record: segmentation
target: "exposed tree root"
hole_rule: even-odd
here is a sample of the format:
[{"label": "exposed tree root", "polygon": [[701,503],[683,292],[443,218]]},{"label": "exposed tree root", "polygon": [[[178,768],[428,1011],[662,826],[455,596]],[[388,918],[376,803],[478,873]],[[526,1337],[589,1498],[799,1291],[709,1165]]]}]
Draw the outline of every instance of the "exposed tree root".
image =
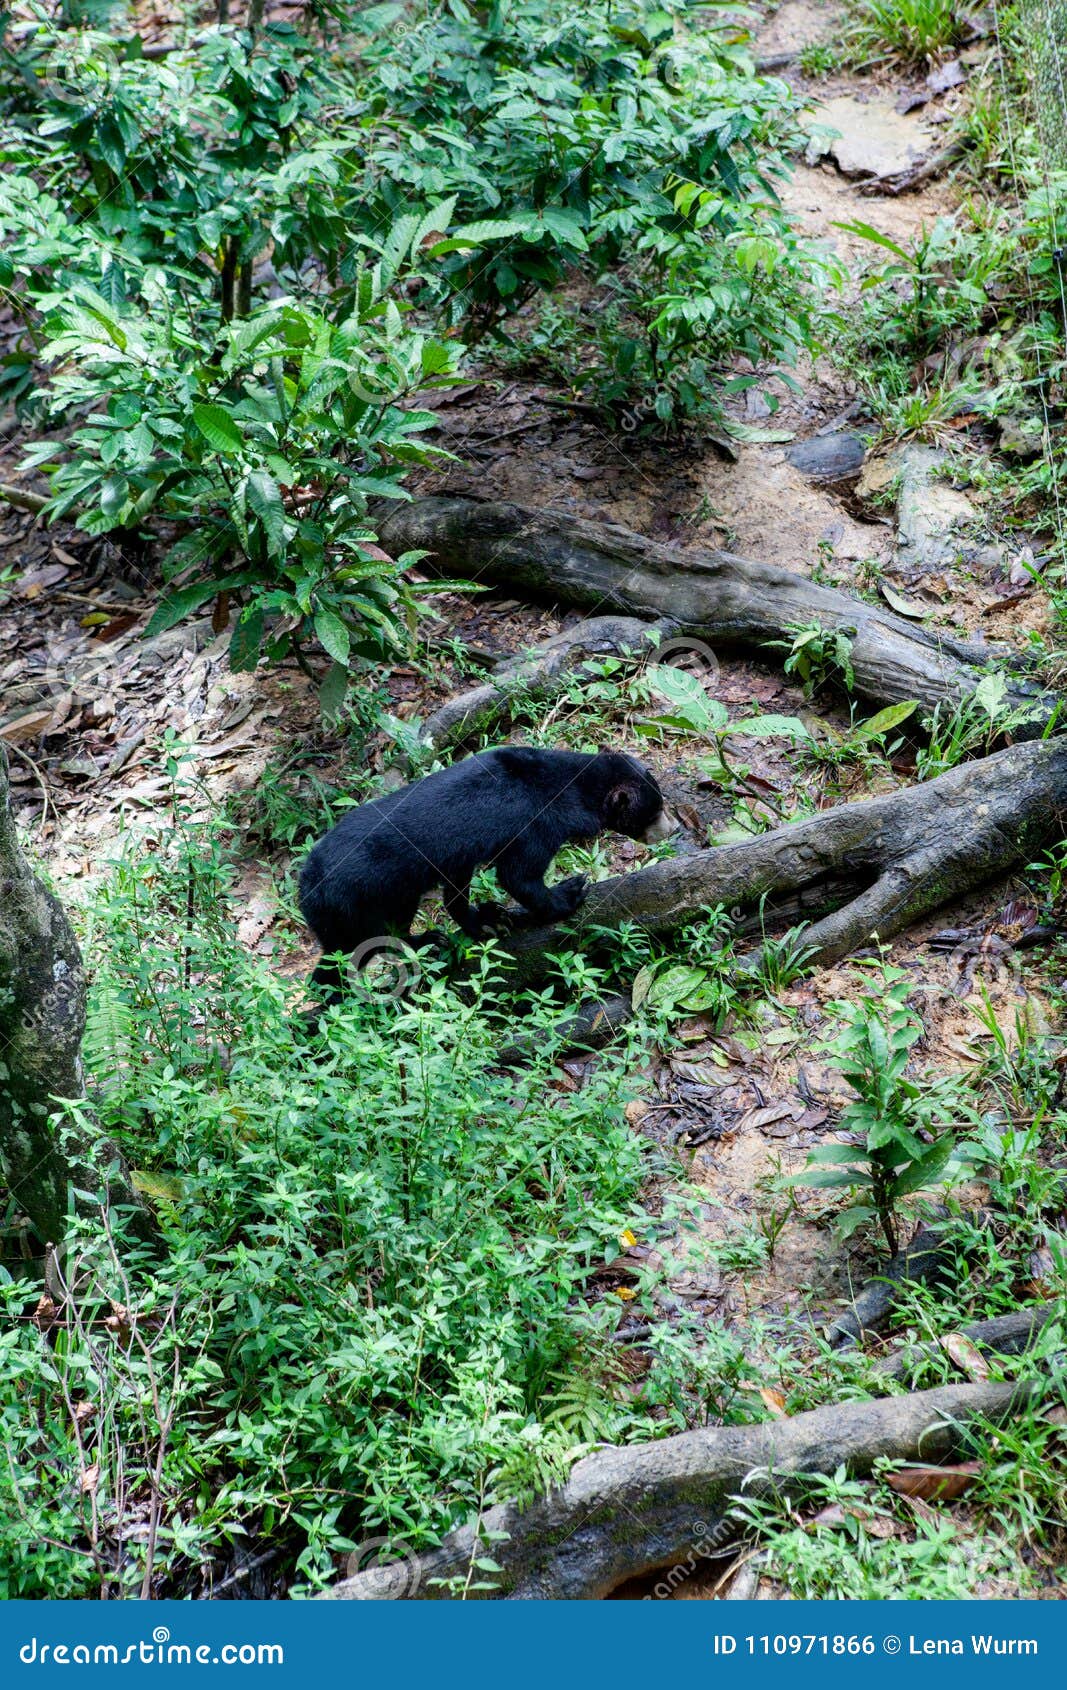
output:
[{"label": "exposed tree root", "polygon": [[[958,1452],[966,1422],[976,1416],[1004,1419],[1041,1396],[1041,1385],[1029,1384],[966,1384],[871,1401],[835,1404],[792,1418],[752,1426],[693,1431],[641,1446],[604,1449],[577,1463],[566,1484],[523,1510],[511,1503],[494,1507],[481,1518],[480,1531],[467,1525],[450,1534],[440,1546],[408,1561],[369,1568],[335,1585],[325,1596],[340,1599],[441,1599],[463,1594],[521,1599],[595,1599],[604,1597],[627,1578],[712,1555],[738,1535],[730,1516],[733,1496],[765,1497],[797,1490],[804,1474],[831,1474],[843,1465],[854,1475],[868,1474],[878,1458],[934,1464]],[[474,1587],[487,1576],[473,1567],[476,1557],[489,1555],[501,1569],[490,1592]]]},{"label": "exposed tree root", "polygon": [[586,620],[554,637],[543,645],[496,666],[489,681],[447,701],[425,721],[421,737],[425,744],[437,750],[485,731],[507,716],[516,700],[547,700],[562,691],[572,676],[582,677],[584,659],[597,655],[652,651],[659,636],[671,631],[673,624],[652,624],[632,617],[604,616]]},{"label": "exposed tree root", "polygon": [[938,178],[967,153],[971,144],[960,138],[929,157],[898,172],[872,178],[858,185],[860,194],[869,197],[894,197],[920,189],[927,183]]},{"label": "exposed tree root", "polygon": [[[1064,1311],[1058,1304],[1049,1303],[961,1326],[954,1333],[969,1340],[980,1352],[1013,1356],[1026,1353],[1037,1341],[1046,1327],[1056,1321],[1064,1321]],[[875,1362],[875,1368],[887,1378],[904,1379],[925,1359],[943,1357],[945,1352],[937,1340],[906,1344],[894,1353]]]},{"label": "exposed tree root", "polygon": [[833,1320],[827,1330],[827,1339],[834,1348],[843,1348],[862,1341],[865,1335],[877,1333],[888,1323],[899,1298],[901,1288],[910,1283],[928,1283],[939,1278],[944,1273],[949,1255],[940,1230],[935,1226],[921,1228],[909,1244],[885,1263],[884,1267],[861,1288],[851,1305]]},{"label": "exposed tree root", "polygon": [[[746,841],[659,863],[592,885],[574,925],[580,932],[632,922],[653,934],[668,934],[717,906],[744,909],[766,899],[767,926],[775,925],[775,898],[783,897],[791,914],[801,893],[814,920],[803,936],[821,962],[832,962],[878,939],[885,941],[936,909],[1027,859],[1053,835],[1062,835],[1067,803],[1067,741],[1055,739],[1020,744],[898,793],[848,804]],[[545,957],[562,943],[558,927],[517,930],[505,941],[522,977],[542,973]],[[858,890],[840,908],[842,883]]]},{"label": "exposed tree root", "polygon": [[[884,609],[816,584],[801,575],[722,552],[685,553],[649,540],[621,526],[590,522],[558,511],[536,512],[514,504],[483,502],[467,497],[431,497],[378,514],[381,540],[395,551],[422,549],[430,554],[424,566],[448,576],[476,580],[595,609],[670,619],[682,631],[720,644],[758,646],[789,637],[789,629],[816,622],[827,629],[850,629],[856,692],[880,704],[915,699],[927,706],[971,691],[980,679],[981,668],[1003,652],[926,631]],[[1033,703],[1035,724],[1047,720],[1057,701],[1023,680],[1009,685],[1013,705]]]}]

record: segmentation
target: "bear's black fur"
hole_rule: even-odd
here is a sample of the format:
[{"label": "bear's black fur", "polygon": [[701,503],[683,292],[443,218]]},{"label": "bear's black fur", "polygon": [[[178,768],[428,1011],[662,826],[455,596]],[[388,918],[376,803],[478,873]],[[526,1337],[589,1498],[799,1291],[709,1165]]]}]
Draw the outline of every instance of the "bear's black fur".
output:
[{"label": "bear's black fur", "polygon": [[[326,955],[358,951],[360,963],[372,953],[372,940],[389,935],[407,937],[422,896],[435,887],[444,887],[446,909],[463,931],[477,938],[488,930],[495,907],[469,904],[470,877],[477,868],[492,865],[504,890],[542,922],[573,915],[585,893],[585,877],[578,875],[547,889],[543,875],[563,844],[589,840],[609,829],[637,839],[663,826],[663,800],[655,778],[637,760],[622,753],[583,754],[508,746],[478,754],[350,811],[311,851],[300,875],[300,908]],[[323,960],[312,974],[312,984],[335,997],[344,979],[340,964]]]}]

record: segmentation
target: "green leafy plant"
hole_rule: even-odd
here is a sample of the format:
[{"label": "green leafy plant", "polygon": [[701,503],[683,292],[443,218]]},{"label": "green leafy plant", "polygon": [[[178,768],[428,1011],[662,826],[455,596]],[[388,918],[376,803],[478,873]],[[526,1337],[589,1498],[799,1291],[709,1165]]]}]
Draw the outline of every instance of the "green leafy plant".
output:
[{"label": "green leafy plant", "polygon": [[[429,952],[403,1000],[369,988],[330,1012],[310,1050],[283,977],[238,945],[226,822],[191,822],[176,744],[168,757],[175,809],[167,825],[126,855],[96,897],[83,934],[93,979],[86,1047],[90,1094],[81,1127],[119,1141],[160,1221],[162,1247],[150,1259],[122,1234],[83,1229],[66,1259],[80,1286],[69,1319],[55,1329],[19,1318],[27,1288],[0,1269],[0,1426],[9,1458],[0,1467],[0,1587],[6,1595],[199,1594],[251,1533],[271,1562],[278,1592],[313,1590],[333,1578],[353,1546],[373,1536],[417,1548],[502,1495],[526,1495],[564,1475],[586,1438],[655,1436],[664,1429],[656,1403],[628,1387],[612,1397],[603,1354],[622,1305],[597,1295],[596,1269],[618,1257],[621,1236],[654,1238],[687,1222],[690,1201],[678,1188],[655,1217],[642,1208],[647,1153],[623,1116],[625,1058],[609,1058],[577,1093],[559,1087],[552,1053],[559,1001],[526,1001],[523,1014],[538,1046],[530,1066],[504,1074],[494,1064],[516,1012],[488,949],[456,993]],[[683,1390],[693,1363],[675,1352],[657,1368],[656,1394]],[[640,1296],[657,1328],[649,1266]]]},{"label": "green leafy plant", "polygon": [[923,718],[922,725],[929,742],[918,751],[916,766],[919,780],[931,779],[975,755],[987,755],[998,741],[1033,720],[1033,707],[1010,705],[1008,698],[1008,681],[1002,673],[993,673],[983,677],[973,691],[961,699],[941,701],[929,716]]},{"label": "green leafy plant", "polygon": [[919,65],[928,64],[960,38],[964,28],[964,20],[953,0],[860,0],[850,11],[842,36],[851,63],[863,68],[889,61]]},{"label": "green leafy plant", "polygon": [[851,653],[855,629],[841,627],[828,629],[817,623],[791,627],[789,641],[769,641],[771,649],[784,649],[787,653],[783,666],[787,676],[800,680],[806,696],[810,697],[831,683],[842,684],[849,692],[853,688],[855,679]]},{"label": "green leafy plant", "polygon": [[368,498],[396,496],[409,463],[443,455],[418,439],[432,416],[400,404],[407,394],[442,379],[453,364],[452,349],[404,329],[368,274],[362,312],[335,326],[307,307],[287,303],[222,328],[210,354],[193,344],[180,317],[117,309],[84,287],[54,301],[44,323],[42,356],[57,365],[50,398],[54,412],[88,412],[58,450],[51,440],[29,448],[25,461],[50,473],[52,516],[75,512],[80,526],[92,533],[136,530],[153,519],[175,522],[186,530],[163,562],[166,590],[149,628],[159,633],[213,598],[238,609],[229,651],[234,668],[253,668],[263,651],[276,660],[316,640],[334,663],[323,689],[324,705],[340,706],[352,660],[393,648],[410,629],[417,590],[404,573],[416,557],[389,558],[366,520]]},{"label": "green leafy plant", "polygon": [[822,1188],[851,1190],[857,1198],[837,1220],[843,1236],[877,1219],[892,1254],[899,1250],[899,1199],[932,1186],[943,1175],[956,1146],[950,1104],[958,1104],[959,1084],[945,1079],[921,1082],[910,1075],[911,1052],[923,1033],[922,1021],[906,1001],[912,982],[904,971],[880,963],[877,989],[864,992],[858,1002],[837,1001],[829,1007],[842,1021],[841,1030],[824,1046],[857,1096],[846,1106],[838,1124],[841,1131],[859,1137],[859,1144],[831,1143],[810,1152],[806,1168],[796,1177],[801,1183]]}]

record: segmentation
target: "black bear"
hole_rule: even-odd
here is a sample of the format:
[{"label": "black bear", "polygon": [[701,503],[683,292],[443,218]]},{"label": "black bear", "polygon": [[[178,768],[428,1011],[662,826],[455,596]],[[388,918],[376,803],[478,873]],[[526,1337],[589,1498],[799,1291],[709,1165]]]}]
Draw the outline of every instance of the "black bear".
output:
[{"label": "black bear", "polygon": [[[585,876],[578,875],[547,889],[543,876],[560,848],[611,830],[650,842],[671,832],[656,779],[629,755],[605,751],[586,754],[507,746],[473,756],[350,811],[311,851],[300,874],[300,911],[326,954],[360,952],[359,962],[371,955],[373,939],[390,935],[406,938],[423,894],[442,885],[446,910],[464,932],[476,938],[489,931],[496,906],[471,906],[470,876],[479,867],[492,865],[504,890],[540,921],[560,920],[574,913],[585,894]],[[329,997],[337,996],[344,977],[339,962],[322,960],[313,973],[312,984]]]}]

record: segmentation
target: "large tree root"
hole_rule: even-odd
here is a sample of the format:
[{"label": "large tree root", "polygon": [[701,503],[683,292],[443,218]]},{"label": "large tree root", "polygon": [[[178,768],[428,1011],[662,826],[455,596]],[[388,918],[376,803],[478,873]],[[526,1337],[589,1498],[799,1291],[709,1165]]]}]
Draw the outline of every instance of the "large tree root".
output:
[{"label": "large tree root", "polygon": [[[536,512],[514,504],[482,502],[468,497],[431,497],[379,514],[381,539],[396,552],[419,548],[429,553],[425,566],[442,574],[506,587],[581,606],[671,620],[684,632],[721,644],[757,646],[788,638],[790,629],[815,622],[825,628],[850,630],[856,692],[881,704],[914,699],[927,706],[972,691],[995,651],[927,631],[877,606],[848,596],[793,573],[724,552],[686,553],[651,541],[622,526],[596,523],[551,510]],[[1057,701],[1024,681],[1012,681],[1010,691],[1013,705],[1033,704],[1035,723],[1049,719]]]},{"label": "large tree root", "polygon": [[436,751],[485,731],[510,714],[516,704],[535,700],[543,702],[561,693],[572,678],[581,679],[586,672],[586,659],[607,654],[652,653],[660,637],[671,631],[673,624],[653,624],[631,617],[605,616],[584,620],[531,651],[501,663],[493,670],[491,680],[445,702],[425,722],[421,736],[423,743]]},{"label": "large tree root", "polygon": [[[676,1565],[695,1567],[701,1559],[722,1551],[739,1533],[730,1511],[733,1496],[772,1496],[801,1489],[804,1474],[831,1474],[843,1465],[855,1476],[869,1473],[878,1458],[935,1464],[958,1452],[966,1422],[978,1415],[1002,1420],[1041,1395],[1038,1383],[948,1386],[897,1397],[832,1405],[792,1418],[752,1426],[693,1431],[642,1446],[604,1449],[578,1462],[565,1485],[521,1511],[515,1504],[498,1505],[482,1516],[480,1532],[468,1524],[448,1536],[440,1547],[408,1561],[370,1567],[324,1593],[338,1599],[440,1599],[462,1594],[530,1599],[594,1599],[604,1597],[628,1577]],[[501,1569],[490,1592],[475,1588],[487,1576],[474,1568],[475,1559],[488,1554]]]},{"label": "large tree root", "polygon": [[[960,1336],[967,1339],[983,1354],[1018,1356],[1036,1345],[1046,1327],[1064,1321],[1064,1311],[1058,1303],[1049,1303],[957,1327],[945,1337]],[[947,1353],[941,1341],[936,1340],[905,1343],[891,1355],[874,1361],[875,1369],[887,1378],[906,1379],[923,1360],[943,1359]]]},{"label": "large tree root", "polygon": [[[769,928],[775,926],[776,898],[792,917],[799,905],[815,918],[803,937],[821,963],[834,961],[878,938],[884,942],[939,907],[1030,858],[1044,842],[1063,833],[1067,801],[1067,741],[1054,739],[1017,745],[898,793],[845,805],[747,841],[648,866],[592,886],[574,924],[580,932],[632,922],[653,934],[667,934],[701,917],[710,907],[743,908],[767,901],[763,914]],[[542,974],[546,957],[562,943],[559,928],[518,929],[506,940],[521,979]]]},{"label": "large tree root", "polygon": [[888,1324],[899,1301],[902,1289],[911,1284],[935,1281],[945,1272],[950,1255],[940,1230],[935,1226],[921,1228],[909,1244],[885,1263],[879,1272],[862,1286],[849,1308],[841,1312],[828,1326],[826,1336],[832,1347],[844,1348],[860,1342],[869,1334],[874,1335]]}]

